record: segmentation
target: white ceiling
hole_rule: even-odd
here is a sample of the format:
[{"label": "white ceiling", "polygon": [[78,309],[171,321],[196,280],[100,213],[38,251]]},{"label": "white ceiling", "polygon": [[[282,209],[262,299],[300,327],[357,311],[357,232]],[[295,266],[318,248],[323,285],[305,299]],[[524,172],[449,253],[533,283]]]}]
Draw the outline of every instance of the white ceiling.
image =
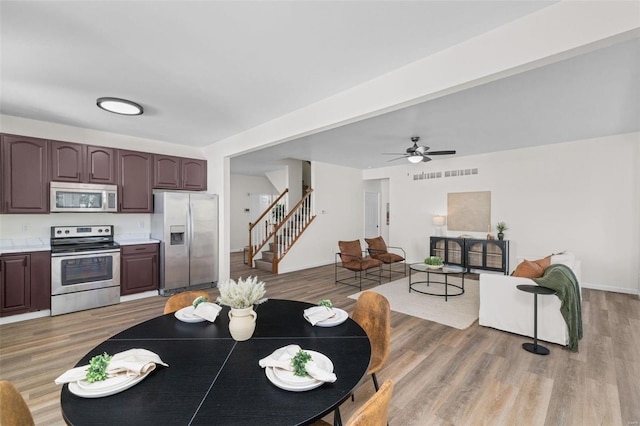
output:
[{"label": "white ceiling", "polygon": [[[394,70],[555,3],[546,1],[216,1],[1,1],[0,8],[1,61],[0,66],[0,113],[9,115],[201,147],[210,145]],[[279,166],[277,161],[284,158],[313,160],[359,168],[393,165],[380,152],[404,152],[413,134],[435,150],[455,149],[462,155],[587,138],[640,130],[640,42],[637,38],[541,68],[411,107],[234,158],[231,165],[234,173],[256,174]],[[113,115],[96,108],[95,99],[104,96],[128,98],[145,106],[145,114],[136,118]]]}]

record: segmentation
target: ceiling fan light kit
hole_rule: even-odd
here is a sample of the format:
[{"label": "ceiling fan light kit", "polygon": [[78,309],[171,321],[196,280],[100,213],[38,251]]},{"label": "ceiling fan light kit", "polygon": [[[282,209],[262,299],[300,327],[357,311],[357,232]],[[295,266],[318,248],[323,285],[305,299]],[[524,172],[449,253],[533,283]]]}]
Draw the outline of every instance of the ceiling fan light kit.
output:
[{"label": "ceiling fan light kit", "polygon": [[410,138],[414,145],[406,149],[406,153],[401,154],[399,153],[383,153],[389,155],[401,155],[401,157],[395,158],[388,161],[394,161],[403,158],[407,158],[410,163],[416,164],[420,162],[427,162],[432,160],[429,156],[436,155],[452,155],[456,153],[456,150],[433,151],[429,151],[430,148],[426,146],[418,146],[417,144],[421,138],[418,136],[414,136]]}]

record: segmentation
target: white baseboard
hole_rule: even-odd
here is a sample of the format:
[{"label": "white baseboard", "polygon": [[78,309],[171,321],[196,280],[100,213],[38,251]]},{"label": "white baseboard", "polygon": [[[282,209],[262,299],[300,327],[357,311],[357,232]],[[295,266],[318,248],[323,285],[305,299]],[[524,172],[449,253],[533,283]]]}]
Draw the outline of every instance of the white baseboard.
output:
[{"label": "white baseboard", "polygon": [[43,311],[32,312],[21,314],[0,318],[0,325],[13,323],[33,319],[38,318],[47,317],[51,316],[51,310],[41,310]]},{"label": "white baseboard", "polygon": [[595,290],[599,290],[603,291],[620,293],[636,295],[640,296],[640,291],[637,289],[632,289],[620,287],[615,287],[611,286],[588,283],[581,282],[580,285],[582,288],[586,288]]},{"label": "white baseboard", "polygon": [[124,302],[134,300],[151,297],[160,295],[158,294],[160,293],[156,290],[152,291],[149,291],[130,295],[122,296],[120,298],[120,302]]}]

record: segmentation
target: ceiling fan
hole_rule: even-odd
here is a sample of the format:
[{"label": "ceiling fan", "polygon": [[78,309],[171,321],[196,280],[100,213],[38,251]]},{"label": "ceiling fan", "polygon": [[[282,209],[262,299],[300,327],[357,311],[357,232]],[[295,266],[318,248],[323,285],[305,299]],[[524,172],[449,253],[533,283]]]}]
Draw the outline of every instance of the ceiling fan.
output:
[{"label": "ceiling fan", "polygon": [[439,155],[449,155],[456,154],[455,150],[432,151],[428,151],[430,148],[426,146],[417,146],[420,139],[420,136],[414,136],[410,138],[413,143],[413,146],[406,149],[406,153],[403,154],[399,153],[383,153],[383,155],[401,155],[401,157],[395,158],[387,161],[394,161],[399,159],[406,158],[412,163],[427,162],[432,160],[428,156]]}]

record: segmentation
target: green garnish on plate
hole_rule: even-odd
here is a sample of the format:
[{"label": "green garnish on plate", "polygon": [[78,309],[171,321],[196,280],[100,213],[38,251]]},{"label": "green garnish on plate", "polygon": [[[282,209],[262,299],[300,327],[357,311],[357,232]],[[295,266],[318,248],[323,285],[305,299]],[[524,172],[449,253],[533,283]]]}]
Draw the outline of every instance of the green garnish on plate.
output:
[{"label": "green garnish on plate", "polygon": [[104,380],[108,378],[106,371],[107,366],[112,357],[105,352],[101,355],[95,356],[90,360],[89,367],[86,374],[86,381],[91,383]]},{"label": "green garnish on plate", "polygon": [[332,308],[333,306],[331,301],[327,299],[322,299],[324,300],[320,300],[320,303],[319,301],[318,306],[324,306],[328,308]]},{"label": "green garnish on plate", "polygon": [[294,375],[301,377],[307,376],[308,374],[305,368],[306,363],[312,359],[311,355],[306,352],[300,349],[293,358],[292,361],[292,365],[294,369]]},{"label": "green garnish on plate", "polygon": [[203,296],[198,296],[194,301],[193,303],[194,309],[201,303],[205,302],[209,302],[209,299]]}]

